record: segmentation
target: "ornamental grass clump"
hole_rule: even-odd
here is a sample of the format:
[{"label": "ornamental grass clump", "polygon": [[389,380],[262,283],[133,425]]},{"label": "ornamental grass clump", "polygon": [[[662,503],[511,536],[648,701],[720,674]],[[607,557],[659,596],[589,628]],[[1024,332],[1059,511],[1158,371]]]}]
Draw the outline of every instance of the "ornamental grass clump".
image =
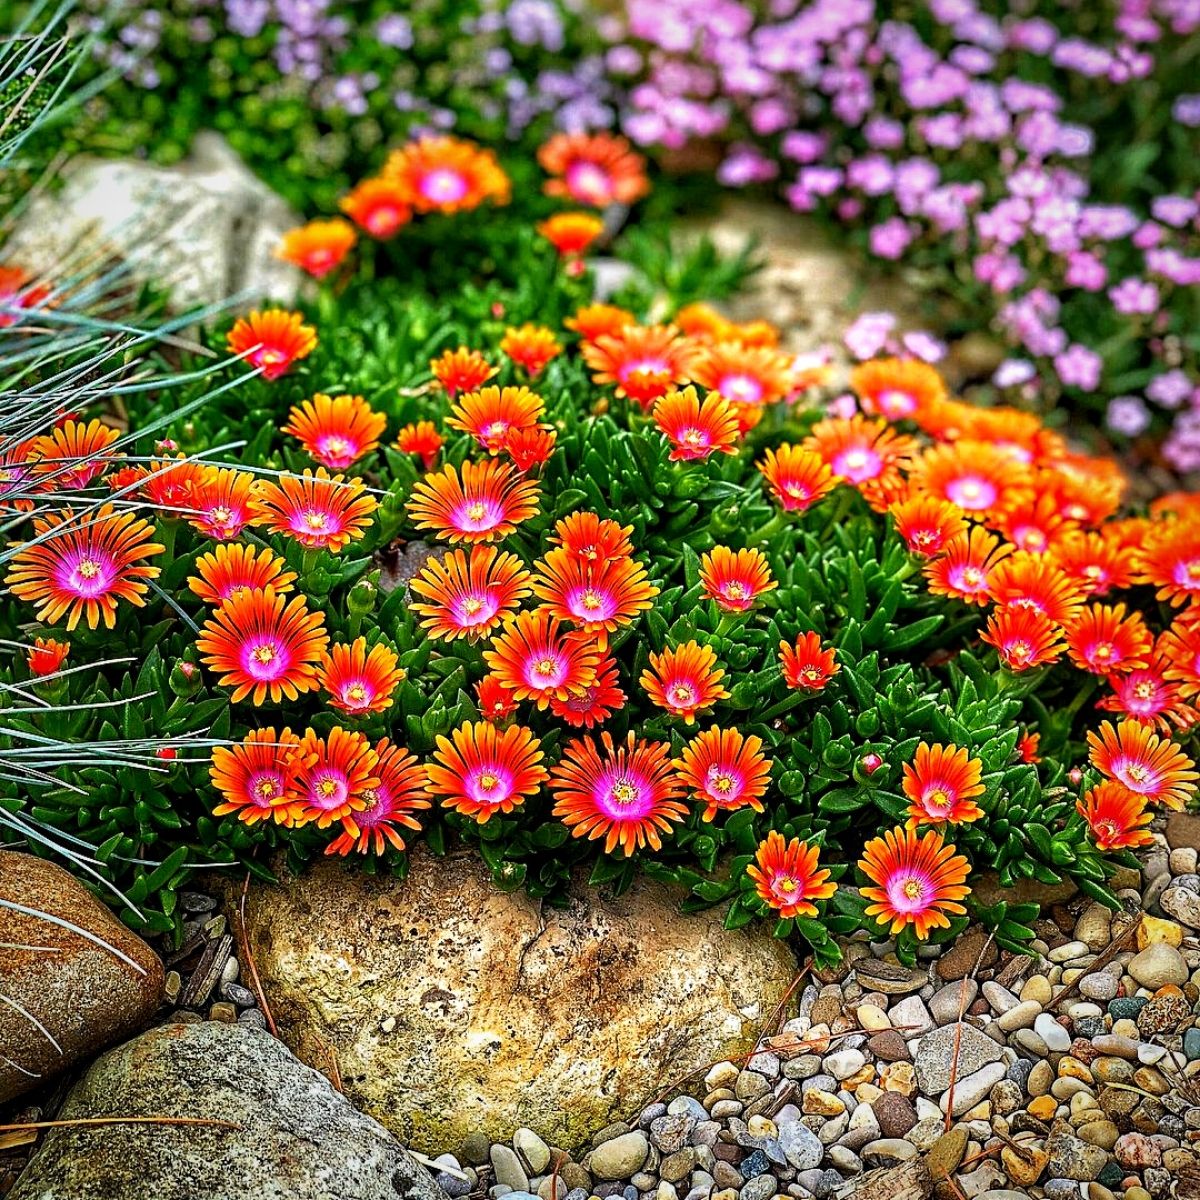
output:
[{"label": "ornamental grass clump", "polygon": [[[410,266],[430,253],[404,226],[388,243],[389,258],[346,258],[309,313],[261,312],[211,341],[230,350],[229,377],[254,375],[238,393],[180,411],[144,395],[128,410],[132,429],[171,427],[145,467],[100,437],[80,492],[114,529],[112,631],[98,618],[87,645],[132,638],[156,698],[138,722],[164,737],[200,713],[219,742],[205,764],[171,760],[168,784],[130,804],[126,780],[97,773],[85,798],[61,786],[38,799],[37,819],[66,836],[104,845],[111,871],[157,842],[184,861],[236,859],[260,875],[327,854],[404,874],[412,844],[473,846],[499,886],[559,902],[575,874],[619,892],[642,874],[674,883],[689,908],[723,904],[731,928],[766,917],[832,962],[838,934],[893,935],[903,956],[983,919],[1009,947],[1029,939],[1036,905],[979,901],[979,882],[1063,881],[1116,906],[1106,880],[1141,842],[1152,814],[1190,802],[1198,776],[1189,748],[1200,687],[1200,499],[1168,495],[1143,513],[1122,509],[1127,484],[1115,462],[1083,453],[1026,411],[962,403],[928,363],[880,356],[851,372],[845,394],[833,369],[789,354],[768,322],[736,323],[689,297],[628,292],[598,302],[586,255],[568,260],[527,220],[488,202],[462,219],[516,249],[498,276],[447,244],[464,279],[458,292],[430,294]],[[80,577],[77,541],[51,533],[12,560],[5,609],[50,657],[97,585]],[[531,325],[554,351],[537,364],[503,349]],[[137,537],[104,508],[114,488],[138,500]],[[499,161],[469,146],[445,162],[480,164],[495,193]],[[162,915],[174,913],[177,877],[155,876]],[[126,685],[104,670],[86,684],[89,698]]]}]

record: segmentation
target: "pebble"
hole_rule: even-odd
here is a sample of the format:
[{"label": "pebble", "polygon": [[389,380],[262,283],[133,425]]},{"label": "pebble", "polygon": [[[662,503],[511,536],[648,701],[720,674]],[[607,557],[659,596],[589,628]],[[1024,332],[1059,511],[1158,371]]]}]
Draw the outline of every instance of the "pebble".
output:
[{"label": "pebble", "polygon": [[594,1149],[589,1157],[591,1171],[599,1179],[612,1181],[628,1179],[639,1169],[646,1159],[649,1149],[647,1136],[639,1131],[632,1131],[605,1141]]},{"label": "pebble", "polygon": [[885,1092],[871,1105],[880,1130],[885,1138],[893,1138],[904,1137],[917,1123],[918,1117],[915,1107],[907,1097],[894,1092]]},{"label": "pebble", "polygon": [[1050,1052],[1065,1052],[1069,1050],[1071,1045],[1071,1037],[1065,1028],[1048,1013],[1042,1013],[1034,1022],[1033,1029],[1041,1038]]},{"label": "pebble", "polygon": [[921,996],[911,995],[899,1001],[889,1009],[889,1015],[893,1028],[900,1030],[905,1038],[909,1040],[919,1037],[935,1028],[935,1023]]},{"label": "pebble", "polygon": [[511,1147],[503,1144],[495,1144],[490,1147],[490,1159],[497,1183],[519,1192],[528,1192],[530,1185],[529,1178],[516,1153]]},{"label": "pebble", "polygon": [[1169,985],[1181,986],[1188,981],[1188,968],[1181,952],[1174,947],[1162,942],[1151,944],[1132,959],[1126,968],[1130,976],[1143,986],[1153,990]]},{"label": "pebble", "polygon": [[519,1128],[513,1136],[513,1146],[526,1167],[535,1176],[543,1173],[549,1165],[551,1156],[549,1148],[540,1136],[528,1128]]},{"label": "pebble", "polygon": [[1004,1011],[996,1018],[995,1024],[1002,1032],[1011,1033],[1017,1030],[1032,1027],[1042,1012],[1043,1007],[1041,1003],[1035,1000],[1021,1000],[1014,1006]]}]

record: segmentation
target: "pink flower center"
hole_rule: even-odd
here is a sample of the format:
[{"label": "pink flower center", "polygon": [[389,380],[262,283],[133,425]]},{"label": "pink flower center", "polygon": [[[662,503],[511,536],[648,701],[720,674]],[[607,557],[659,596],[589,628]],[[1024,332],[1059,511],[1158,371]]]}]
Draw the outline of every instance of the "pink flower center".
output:
[{"label": "pink flower center", "polygon": [[996,486],[989,480],[981,476],[965,475],[948,483],[946,487],[946,497],[960,507],[969,511],[976,511],[988,508],[995,503],[998,493]]},{"label": "pink flower center", "polygon": [[678,679],[668,683],[664,690],[668,702],[673,708],[684,709],[694,707],[698,701],[698,689],[692,681]]},{"label": "pink flower center", "polygon": [[609,765],[601,774],[593,789],[593,799],[597,810],[606,817],[618,822],[636,822],[650,814],[654,808],[654,790],[650,781],[635,771],[621,769],[616,765]]},{"label": "pink flower center", "polygon": [[323,767],[316,770],[310,777],[307,798],[312,806],[323,811],[330,811],[343,807],[349,798],[349,781],[344,772],[332,767]]},{"label": "pink flower center", "polygon": [[340,434],[327,434],[318,438],[315,445],[315,456],[326,465],[332,467],[344,467],[350,465],[358,455],[360,449],[355,442]]},{"label": "pink flower center", "polygon": [[393,815],[394,805],[390,790],[386,785],[381,785],[377,788],[366,788],[360,794],[360,799],[364,801],[364,808],[354,813],[354,820],[361,830],[371,829],[387,823]]},{"label": "pink flower center", "polygon": [[1181,560],[1175,567],[1173,573],[1174,581],[1180,586],[1189,590],[1200,590],[1200,559],[1192,559],[1190,560]]},{"label": "pink flower center", "polygon": [[117,566],[109,553],[96,547],[83,547],[68,553],[55,567],[55,581],[58,586],[84,599],[93,599],[107,594],[115,584],[117,575]]},{"label": "pink flower center", "polygon": [[746,373],[731,373],[720,378],[716,390],[726,399],[734,403],[755,404],[761,403],[765,390],[760,380]]},{"label": "pink flower center", "polygon": [[499,600],[489,592],[472,593],[456,598],[450,602],[449,609],[456,625],[468,629],[490,622],[499,610]]},{"label": "pink flower center", "polygon": [[419,186],[423,196],[433,204],[451,204],[462,200],[469,190],[468,180],[460,173],[450,168],[443,167],[430,170],[422,179]]},{"label": "pink flower center", "polygon": [[956,799],[953,790],[945,783],[938,781],[933,781],[922,792],[922,805],[928,815],[943,818],[948,816],[952,810]]},{"label": "pink flower center", "polygon": [[977,566],[967,565],[952,569],[948,575],[949,581],[956,590],[966,593],[980,592],[986,589],[987,583],[987,574]]},{"label": "pink flower center", "polygon": [[576,619],[583,623],[591,623],[607,621],[613,617],[618,607],[616,600],[611,591],[601,591],[589,585],[570,591],[566,597],[566,607]]},{"label": "pink flower center", "polygon": [[855,483],[859,483],[874,478],[880,474],[883,465],[881,457],[869,447],[862,445],[848,448],[834,456],[830,466],[835,473]]},{"label": "pink flower center", "polygon": [[885,889],[890,903],[896,912],[904,914],[918,913],[927,909],[934,898],[935,891],[932,880],[924,873],[909,869],[903,869],[896,872],[888,881]]},{"label": "pink flower center", "polygon": [[494,501],[482,499],[466,499],[456,506],[451,516],[452,524],[462,532],[484,532],[494,528],[503,520],[503,507]]},{"label": "pink flower center", "polygon": [[468,772],[464,780],[464,791],[471,800],[478,804],[490,807],[499,806],[512,796],[514,782],[512,772],[505,767],[495,763],[486,763]]},{"label": "pink flower center", "polygon": [[881,414],[892,420],[900,419],[909,416],[916,411],[918,406],[916,400],[911,394],[890,388],[880,393],[876,400],[876,406]]},{"label": "pink flower center", "polygon": [[1125,756],[1115,757],[1111,765],[1112,775],[1131,790],[1140,794],[1150,794],[1158,790],[1162,782],[1161,774],[1146,763]]},{"label": "pink flower center", "polygon": [[568,675],[568,664],[564,656],[549,648],[530,656],[525,664],[524,676],[527,686],[538,691],[556,690],[562,687]]},{"label": "pink flower center", "polygon": [[710,799],[719,805],[734,804],[743,794],[745,781],[740,772],[724,764],[713,764],[708,769],[705,775],[704,789]]},{"label": "pink flower center", "polygon": [[281,773],[270,768],[253,773],[248,777],[246,790],[255,806],[261,808],[268,808],[285,794],[285,782]]},{"label": "pink flower center", "polygon": [[600,207],[609,203],[612,198],[612,182],[608,172],[595,163],[587,161],[576,161],[569,166],[565,174],[565,181],[572,197],[580,202]]},{"label": "pink flower center", "polygon": [[269,682],[278,679],[287,673],[291,657],[285,644],[277,638],[267,635],[247,640],[242,646],[240,658],[242,668],[247,675],[259,682]]},{"label": "pink flower center", "polygon": [[340,688],[340,698],[344,707],[353,711],[363,711],[369,708],[376,697],[375,689],[366,678],[359,677],[347,681]]}]

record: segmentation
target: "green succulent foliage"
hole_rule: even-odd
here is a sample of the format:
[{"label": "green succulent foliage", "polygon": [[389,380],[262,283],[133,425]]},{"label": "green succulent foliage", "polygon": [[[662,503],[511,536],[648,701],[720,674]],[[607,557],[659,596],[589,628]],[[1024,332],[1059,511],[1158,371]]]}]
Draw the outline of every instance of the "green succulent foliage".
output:
[{"label": "green succulent foliage", "polygon": [[[802,516],[780,513],[753,465],[767,447],[803,438],[814,416],[774,407],[738,453],[698,463],[670,463],[667,441],[641,413],[593,385],[577,354],[569,350],[536,381],[559,441],[541,479],[541,512],[506,540],[505,546],[532,566],[555,520],[588,509],[631,526],[634,549],[660,591],[651,610],[610,638],[627,704],[603,726],[618,741],[628,732],[669,743],[676,756],[696,731],[714,722],[760,738],[773,769],[763,813],[743,809],[705,823],[697,808],[656,853],[604,855],[554,818],[547,793],[483,825],[437,808],[423,815],[423,839],[439,854],[457,840],[474,846],[499,886],[559,904],[575,871],[586,869],[593,884],[620,893],[642,872],[680,888],[690,909],[723,904],[731,929],[768,917],[779,935],[804,938],[821,964],[837,958],[836,937],[862,927],[884,934],[865,914],[855,863],[866,840],[906,819],[901,770],[922,740],[962,745],[983,762],[985,818],[954,830],[959,849],[1006,885],[1028,878],[1050,883],[1067,878],[1108,904],[1111,866],[1086,839],[1060,764],[1082,760],[1080,702],[1064,695],[1055,675],[1010,677],[974,641],[980,611],[935,598],[891,525],[845,487]],[[396,651],[405,675],[387,712],[356,719],[333,713],[312,695],[289,704],[234,705],[196,661],[195,639],[207,612],[185,583],[210,542],[181,521],[162,521],[163,571],[146,611],[123,610],[116,631],[79,629],[72,637],[82,659],[127,646],[136,662],[67,679],[72,711],[27,718],[28,726],[66,738],[176,738],[194,731],[235,741],[256,726],[360,729],[372,742],[386,735],[426,759],[449,732],[478,715],[473,687],[486,672],[480,646],[427,640],[394,578],[396,557],[434,539],[413,527],[403,504],[423,470],[415,458],[386,447],[358,465],[381,503],[372,529],[340,555],[305,553],[293,543],[252,530],[243,535],[284,555],[335,641],[384,641]],[[182,397],[131,397],[130,425],[143,429],[160,421],[186,452],[234,444],[233,457],[252,469],[299,470],[311,465],[295,443],[278,432],[291,406],[317,391],[359,393],[388,418],[389,439],[407,421],[442,418],[446,400],[430,389],[429,360],[449,346],[495,347],[506,326],[529,320],[554,326],[591,296],[588,282],[563,275],[545,244],[523,231],[511,234],[503,280],[453,255],[463,279],[452,292],[429,291],[428,280],[449,271],[432,242],[388,252],[396,257],[315,303],[320,343],[314,354],[274,384],[254,378],[172,422]],[[60,835],[97,846],[98,869],[129,899],[123,914],[131,923],[165,931],[177,920],[177,891],[197,863],[234,863],[268,878],[281,848],[294,869],[323,852],[331,833],[216,818],[205,752],[165,761],[155,775],[103,763],[82,772],[85,792],[45,789],[32,801],[8,792],[4,803]],[[769,828],[816,845],[841,886],[815,918],[776,919],[756,893],[745,869]],[[714,647],[730,695],[691,728],[650,705],[638,682],[651,654],[691,639]],[[728,615],[701,595],[700,556],[717,545],[762,549],[777,584],[749,615]],[[839,671],[820,693],[793,692],[780,675],[779,646],[810,630],[836,648]],[[1017,947],[1031,936],[1029,905],[977,909],[1003,945]],[[577,731],[526,707],[519,718],[533,728],[551,765]],[[1049,758],[1037,768],[1016,753],[1020,730],[1039,724]],[[9,597],[0,602],[0,619],[33,634],[29,611]],[[477,452],[465,435],[443,446],[443,461],[459,462]],[[366,865],[404,874],[404,855]],[[691,296],[685,291],[656,300],[669,310]],[[496,382],[521,382],[507,366]],[[958,936],[964,917],[937,936]],[[156,453],[152,436],[137,452]]]}]

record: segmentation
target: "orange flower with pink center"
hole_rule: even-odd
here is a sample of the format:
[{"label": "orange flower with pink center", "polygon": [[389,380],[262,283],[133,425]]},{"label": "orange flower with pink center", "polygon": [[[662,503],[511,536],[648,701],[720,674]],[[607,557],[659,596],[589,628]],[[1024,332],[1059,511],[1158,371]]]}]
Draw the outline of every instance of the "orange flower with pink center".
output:
[{"label": "orange flower with pink center", "polygon": [[476,705],[480,714],[484,719],[494,722],[503,721],[517,710],[517,702],[510,689],[506,688],[494,675],[487,675],[476,684]]},{"label": "orange flower with pink center", "polygon": [[150,522],[106,504],[84,516],[65,510],[33,519],[33,538],[13,555],[5,584],[17,598],[36,605],[37,621],[52,625],[65,617],[67,631],[74,630],[81,619],[93,630],[102,622],[109,630],[115,626],[118,600],[142,608],[150,581],[159,575],[159,568],[144,561],[163,552],[163,546],[151,540],[156,532]]},{"label": "orange flower with pink center", "polygon": [[736,454],[740,431],[734,408],[719,394],[711,391],[701,403],[694,387],[690,386],[670,392],[656,401],[653,410],[653,422],[672,444],[669,461],[689,461],[704,460],[717,451],[727,454]]},{"label": "orange flower with pink center", "polygon": [[203,662],[219,676],[218,683],[233,689],[231,699],[234,704],[250,696],[253,704],[260,705],[268,698],[277,704],[284,698],[291,700],[318,687],[318,670],[329,644],[322,611],[310,612],[306,597],[296,596],[289,601],[270,587],[239,591],[223,602],[205,622],[196,643]]},{"label": "orange flower with pink center", "polygon": [[1133,580],[1136,551],[1134,547],[1124,545],[1105,530],[1069,533],[1053,545],[1052,554],[1055,561],[1083,592],[1090,595],[1103,595],[1128,588]]},{"label": "orange flower with pink center", "polygon": [[389,846],[399,853],[406,848],[400,829],[420,830],[420,823],[413,814],[432,807],[425,797],[426,770],[409,751],[385,738],[381,738],[373,748],[378,760],[374,769],[379,783],[362,787],[357,795],[363,806],[340,816],[341,832],[325,849],[326,854],[347,855],[355,851],[361,854],[383,855]]},{"label": "orange flower with pink center", "polygon": [[419,455],[426,470],[430,470],[435,463],[444,440],[434,424],[430,421],[419,421],[405,426],[399,431],[395,445],[397,449],[403,453]]},{"label": "orange flower with pink center", "polygon": [[211,785],[222,795],[222,801],[213,810],[215,816],[234,815],[248,825],[267,820],[290,824],[288,807],[300,799],[300,779],[303,769],[312,760],[312,753],[288,727],[278,732],[271,726],[250,731],[241,742],[229,747],[219,746],[213,749],[210,770]]},{"label": "orange flower with pink center", "polygon": [[771,347],[748,345],[739,340],[730,340],[700,347],[691,371],[692,380],[699,385],[722,396],[733,405],[761,408],[784,400],[797,386],[790,356]]},{"label": "orange flower with pink center", "polygon": [[318,680],[330,698],[329,703],[334,708],[352,715],[384,711],[392,705],[392,695],[399,682],[405,678],[405,672],[398,667],[398,656],[388,645],[379,642],[368,649],[365,637],[360,636],[349,644],[337,643],[331,646],[318,670]]},{"label": "orange flower with pink center", "polygon": [[1171,740],[1159,737],[1137,720],[1123,720],[1116,728],[1105,720],[1099,730],[1087,732],[1090,762],[1103,774],[1153,803],[1160,803],[1169,808],[1181,810],[1195,793],[1198,774],[1191,759]]},{"label": "orange flower with pink center", "polygon": [[1136,559],[1136,582],[1155,586],[1157,598],[1173,605],[1194,604],[1200,599],[1200,520],[1176,518],[1158,522],[1152,527]]},{"label": "orange flower with pink center", "polygon": [[941,553],[952,539],[965,532],[968,526],[961,509],[947,500],[918,493],[896,501],[889,508],[898,534],[903,538],[910,552],[930,559]]},{"label": "orange flower with pink center", "polygon": [[286,373],[294,363],[308,356],[317,345],[316,329],[305,324],[300,313],[274,309],[262,311],[253,311],[247,318],[238,318],[228,336],[227,343],[229,351],[259,370],[265,380],[274,381]]},{"label": "orange flower with pink center", "polygon": [[192,513],[194,509],[193,494],[205,478],[206,474],[216,468],[180,453],[174,460],[152,460],[138,490],[138,495],[157,510],[159,518],[171,519]]},{"label": "orange flower with pink center", "polygon": [[1084,604],[1084,593],[1053,559],[1044,555],[1019,551],[998,562],[989,577],[988,590],[991,597],[999,607],[1034,611],[1042,614],[1058,625],[1068,626],[1078,619]]},{"label": "orange flower with pink center", "polygon": [[1000,609],[991,615],[980,640],[995,647],[1001,663],[1010,670],[1018,672],[1035,668],[1058,660],[1066,648],[1062,640],[1062,629],[1042,612],[1033,609],[1019,607]]},{"label": "orange flower with pink center", "polygon": [[472,641],[491,634],[505,619],[515,612],[521,600],[530,593],[530,574],[516,556],[489,545],[475,545],[470,548],[469,558],[461,549],[447,552],[441,560],[430,558],[420,573],[409,583],[413,593],[422,599],[411,602],[409,607],[422,618],[421,624],[429,637],[449,641],[462,637]]},{"label": "orange flower with pink center", "polygon": [[297,778],[299,797],[288,806],[288,816],[297,826],[313,823],[320,829],[325,829],[357,811],[363,811],[381,782],[378,772],[379,756],[363,733],[335,726],[326,738],[322,738],[310,727],[302,740],[301,753],[307,758]]},{"label": "orange flower with pink center", "polygon": [[985,814],[974,799],[986,791],[982,782],[982,761],[971,756],[967,750],[951,744],[936,743],[932,745],[922,741],[918,746],[912,763],[903,764],[903,790],[910,803],[908,818],[910,827],[926,824],[959,824],[979,820]]},{"label": "orange flower with pink center", "polygon": [[950,917],[966,915],[962,902],[972,889],[965,885],[970,869],[967,858],[956,853],[956,847],[945,843],[941,834],[932,830],[919,837],[913,828],[897,827],[867,842],[858,866],[872,885],[861,888],[861,894],[871,902],[864,911],[894,936],[910,927],[918,940],[925,940],[934,929],[950,927]]},{"label": "orange flower with pink center", "polygon": [[709,646],[691,640],[673,648],[669,648],[658,654],[651,652],[649,656],[650,666],[641,674],[640,683],[652,703],[692,725],[699,711],[709,708],[718,701],[729,697],[729,693],[720,685],[726,671],[717,665],[716,652]]},{"label": "orange flower with pink center", "polygon": [[946,398],[945,386],[937,370],[921,360],[911,359],[883,358],[861,363],[852,370],[849,385],[868,413],[876,413],[891,421],[910,419],[917,421]]},{"label": "orange flower with pink center", "polygon": [[483,654],[486,663],[499,682],[519,701],[531,700],[541,709],[545,709],[552,699],[565,700],[594,682],[600,657],[594,638],[582,633],[566,630],[562,623],[543,610],[522,612],[506,623]]},{"label": "orange flower with pink center", "polygon": [[216,540],[230,540],[240,535],[248,525],[254,523],[256,514],[255,506],[260,486],[259,482],[247,472],[231,468],[210,467],[203,469],[191,486],[186,504],[185,516],[189,525],[197,531]]},{"label": "orange flower with pink center", "polygon": [[951,445],[935,445],[915,459],[909,478],[913,491],[922,491],[953,503],[965,512],[980,518],[1002,512],[1023,501],[1028,495],[1030,479],[1027,469],[1015,463],[1005,454],[987,443],[962,441]]},{"label": "orange flower with pink center", "polygon": [[551,427],[540,425],[530,428],[511,430],[504,439],[503,452],[509,457],[516,468],[523,473],[546,463],[555,449],[557,441],[557,432]]},{"label": "orange flower with pink center", "polygon": [[315,220],[285,233],[276,252],[276,257],[301,269],[316,279],[322,279],[343,262],[357,240],[354,227],[347,221],[337,217],[327,220]]},{"label": "orange flower with pink center", "polygon": [[835,475],[858,488],[888,476],[895,477],[911,463],[916,447],[915,440],[894,430],[882,419],[870,419],[857,415],[847,419],[828,418],[817,423],[802,445],[818,454]]},{"label": "orange flower with pink center", "polygon": [[645,173],[645,161],[625,138],[604,132],[590,133],[557,133],[538,149],[537,159],[543,170],[552,177],[543,187],[546,194],[568,199],[576,203],[601,208],[614,204],[630,205],[648,193],[650,185]]},{"label": "orange flower with pink center", "polygon": [[255,506],[255,523],[271,531],[289,537],[307,549],[325,549],[334,554],[365,535],[377,506],[375,499],[367,494],[360,480],[331,475],[322,467],[315,473],[305,470],[301,476],[284,475],[272,480],[261,481],[259,494]]},{"label": "orange flower with pink center", "polygon": [[833,647],[825,648],[818,633],[809,632],[799,635],[794,645],[782,640],[779,646],[779,659],[784,681],[788,687],[794,690],[815,692],[822,690],[840,669],[836,661],[836,651]]},{"label": "orange flower with pink center", "polygon": [[84,423],[71,419],[57,426],[50,432],[34,438],[29,448],[29,458],[34,461],[39,490],[79,489],[87,486],[110,466],[114,455],[111,448],[120,439],[120,432],[97,419]]},{"label": "orange flower with pink center", "polygon": [[1153,843],[1154,837],[1147,827],[1151,822],[1154,814],[1149,810],[1146,798],[1131,791],[1120,783],[1112,780],[1105,780],[1089,790],[1076,803],[1076,810],[1085,821],[1098,849],[1105,852],[1129,849]]},{"label": "orange flower with pink center", "polygon": [[770,766],[762,752],[763,741],[755,735],[746,736],[736,729],[723,729],[714,725],[696,736],[673,762],[681,781],[705,807],[701,818],[710,823],[720,811],[734,811],[747,807],[757,812],[763,812],[762,798],[770,780]]},{"label": "orange flower with pink center", "polygon": [[372,237],[381,240],[388,240],[412,220],[412,209],[403,187],[395,180],[382,177],[363,179],[339,203],[339,208],[354,221],[357,226]]},{"label": "orange flower with pink center", "polygon": [[619,746],[607,732],[603,732],[599,746],[589,735],[574,739],[566,744],[561,760],[551,773],[550,791],[556,801],[552,814],[562,820],[576,838],[604,839],[604,852],[610,854],[619,846],[627,857],[648,846],[656,851],[662,848],[662,837],[687,816],[687,806],[678,800],[683,788],[671,767],[669,743],[638,740],[631,731]]},{"label": "orange flower with pink center", "polygon": [[452,401],[461,392],[475,392],[499,372],[499,368],[491,365],[480,352],[460,346],[455,351],[448,350],[430,362],[430,368],[436,380]]},{"label": "orange flower with pink center", "polygon": [[440,798],[444,807],[472,818],[480,825],[486,824],[495,814],[511,812],[537,793],[550,776],[542,764],[544,757],[540,743],[529,729],[516,725],[501,730],[487,721],[473,723],[468,721],[453,732],[450,738],[439,735],[433,761],[426,766],[429,794]]},{"label": "orange flower with pink center", "polygon": [[576,332],[584,342],[595,342],[600,336],[615,336],[628,327],[636,325],[636,319],[633,313],[619,307],[602,303],[597,303],[581,307],[572,317],[565,320],[564,325],[567,329]]},{"label": "orange flower with pink center", "polygon": [[551,549],[535,566],[533,592],[555,618],[569,622],[590,633],[610,633],[633,622],[640,613],[649,609],[659,589],[648,581],[646,567],[631,558],[613,558],[597,564],[588,563],[561,549]]},{"label": "orange flower with pink center", "polygon": [[497,453],[504,449],[511,434],[516,431],[534,429],[545,409],[542,397],[526,387],[500,387],[491,386],[463,394],[453,406],[446,422],[449,427],[469,434],[485,449]]},{"label": "orange flower with pink center", "polygon": [[205,603],[220,604],[242,590],[273,588],[278,596],[291,591],[296,578],[295,572],[287,569],[285,560],[266,547],[259,548],[243,543],[228,543],[219,545],[198,557],[195,563],[196,574],[187,580],[188,588]]},{"label": "orange flower with pink center", "polygon": [[417,528],[434,530],[439,538],[453,542],[465,541],[472,542],[493,541],[508,536],[523,522],[537,514],[539,490],[535,481],[523,477],[508,464],[489,461],[479,464],[463,462],[461,472],[450,464],[438,473],[431,473],[415,485],[405,507]]},{"label": "orange flower with pink center", "polygon": [[415,211],[452,214],[476,208],[487,200],[504,205],[510,200],[511,189],[509,180],[493,153],[467,141],[445,136],[421,137],[393,152],[386,161],[382,177],[398,185]]},{"label": "orange flower with pink center", "polygon": [[789,842],[777,831],[771,830],[756,852],[755,862],[747,867],[747,874],[754,883],[757,896],[770,908],[776,910],[783,919],[817,916],[818,910],[814,902],[828,899],[836,892],[836,884],[830,881],[828,869],[818,869],[818,848],[794,837]]},{"label": "orange flower with pink center", "polygon": [[968,603],[984,606],[991,600],[990,587],[992,574],[1007,555],[1012,552],[1012,547],[978,525],[951,538],[940,555],[924,566],[929,592],[962,600]]},{"label": "orange flower with pink center", "polygon": [[1129,717],[1168,736],[1174,727],[1185,731],[1200,721],[1200,712],[1185,701],[1180,684],[1169,680],[1169,668],[1164,660],[1157,658],[1147,667],[1134,669],[1126,673],[1109,676],[1107,682],[1113,693],[1097,700],[1097,708]]},{"label": "orange flower with pink center", "polygon": [[1080,669],[1099,675],[1109,675],[1146,667],[1153,648],[1153,639],[1140,614],[1136,612],[1127,615],[1126,606],[1122,603],[1114,606],[1094,604],[1085,609],[1066,626],[1067,647],[1071,659]]},{"label": "orange flower with pink center", "polygon": [[44,302],[51,294],[50,287],[32,281],[30,274],[23,268],[10,265],[0,265],[0,328],[11,327],[24,317],[24,310],[36,307]]},{"label": "orange flower with pink center", "polygon": [[617,397],[628,398],[647,412],[654,402],[674,387],[689,382],[698,351],[671,325],[642,326],[628,325],[615,334],[604,334],[582,344],[582,354],[596,384],[614,384]]},{"label": "orange flower with pink center", "polygon": [[761,595],[778,587],[771,575],[766,557],[760,550],[751,548],[735,550],[719,545],[701,557],[699,576],[704,595],[727,612],[747,612]]},{"label": "orange flower with pink center", "polygon": [[386,416],[373,411],[362,396],[352,395],[332,396],[317,392],[313,397],[292,408],[282,431],[298,439],[312,458],[330,469],[343,469],[377,448],[387,422]]},{"label": "orange flower with pink center", "polygon": [[630,557],[634,551],[630,539],[632,526],[623,526],[609,518],[602,518],[592,512],[577,512],[557,522],[549,540],[553,545],[561,546],[570,556],[596,565],[614,558]]},{"label": "orange flower with pink center", "polygon": [[522,368],[530,378],[538,378],[549,362],[562,353],[562,347],[550,328],[528,323],[516,328],[507,329],[500,343],[500,350],[516,365]]},{"label": "orange flower with pink center", "polygon": [[804,512],[834,489],[839,482],[829,467],[818,454],[801,446],[784,443],[776,449],[767,449],[764,460],[756,465],[766,480],[777,503],[787,512]]}]

